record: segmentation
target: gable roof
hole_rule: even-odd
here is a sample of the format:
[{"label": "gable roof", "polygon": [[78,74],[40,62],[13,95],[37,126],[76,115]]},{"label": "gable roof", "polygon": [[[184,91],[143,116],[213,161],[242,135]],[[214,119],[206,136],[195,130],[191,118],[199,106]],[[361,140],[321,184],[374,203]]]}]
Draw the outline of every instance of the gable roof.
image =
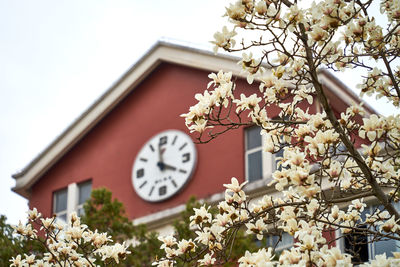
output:
[{"label": "gable roof", "polygon": [[[216,55],[209,51],[193,48],[163,41],[159,41],[120,78],[96,101],[79,117],[45,149],[30,162],[27,166],[17,173],[11,175],[16,181],[16,185],[12,190],[24,197],[29,198],[30,194],[30,188],[56,163],[76,144],[103,118],[133,90],[159,65],[163,62],[171,63],[204,70],[212,72],[218,72],[221,68],[225,71],[231,71],[235,76],[244,77],[244,75],[241,71],[241,67],[236,64],[239,58],[220,54]],[[346,104],[350,105],[352,101],[360,102],[359,97],[331,74],[326,71],[320,71],[321,82],[333,93],[341,98]],[[364,108],[371,113],[377,113],[369,106],[364,104]]]}]

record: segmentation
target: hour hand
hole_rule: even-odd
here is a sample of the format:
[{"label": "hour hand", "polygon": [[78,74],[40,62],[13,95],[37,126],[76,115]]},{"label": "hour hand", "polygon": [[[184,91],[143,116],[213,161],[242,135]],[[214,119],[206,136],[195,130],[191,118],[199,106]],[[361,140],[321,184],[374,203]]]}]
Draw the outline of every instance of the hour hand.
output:
[{"label": "hour hand", "polygon": [[176,167],[169,165],[164,163],[164,167],[165,169],[169,169],[175,171],[176,169]]}]

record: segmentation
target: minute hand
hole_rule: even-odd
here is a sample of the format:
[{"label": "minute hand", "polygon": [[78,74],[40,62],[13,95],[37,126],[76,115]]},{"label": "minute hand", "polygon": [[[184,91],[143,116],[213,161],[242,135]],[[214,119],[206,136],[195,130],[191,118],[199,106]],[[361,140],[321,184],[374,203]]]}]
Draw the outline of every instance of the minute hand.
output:
[{"label": "minute hand", "polygon": [[165,152],[165,148],[160,148],[162,147],[158,146],[158,152],[159,162],[163,163],[163,153]]}]

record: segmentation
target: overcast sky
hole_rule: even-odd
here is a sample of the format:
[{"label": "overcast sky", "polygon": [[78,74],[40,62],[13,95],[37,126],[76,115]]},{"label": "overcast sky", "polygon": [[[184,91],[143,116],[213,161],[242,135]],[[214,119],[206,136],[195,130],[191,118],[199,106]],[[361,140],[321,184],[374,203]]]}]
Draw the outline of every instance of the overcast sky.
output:
[{"label": "overcast sky", "polygon": [[155,0],[151,1],[135,0],[47,0],[0,0],[0,180],[0,214],[5,214],[11,223],[16,223],[26,215],[27,201],[10,190],[16,184],[11,175],[24,167],[84,111],[141,56],[158,40],[163,37],[186,42],[197,47],[210,48],[209,42],[216,30],[220,30],[227,19],[222,17],[227,0],[203,0],[199,1],[179,0]]},{"label": "overcast sky", "polygon": [[220,28],[225,19],[221,17],[224,12],[225,0],[203,0],[199,1],[177,0],[168,1],[118,0],[107,1],[97,0],[51,0],[47,1],[39,0],[0,0],[0,179],[0,214],[5,214],[13,224],[24,216],[27,209],[27,202],[9,189],[14,186],[15,182],[11,175],[25,166],[91,104],[141,56],[159,39],[163,37],[190,42],[207,48],[214,32]]}]

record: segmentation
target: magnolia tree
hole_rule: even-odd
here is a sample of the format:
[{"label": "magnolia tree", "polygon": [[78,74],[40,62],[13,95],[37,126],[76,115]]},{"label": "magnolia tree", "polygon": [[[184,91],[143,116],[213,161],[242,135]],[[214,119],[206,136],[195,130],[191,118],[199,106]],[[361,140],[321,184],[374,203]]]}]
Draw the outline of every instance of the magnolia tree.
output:
[{"label": "magnolia tree", "polygon": [[126,250],[127,246],[123,243],[118,243],[112,244],[111,236],[106,233],[99,233],[97,230],[93,231],[89,230],[86,225],[80,223],[80,218],[74,213],[71,215],[68,224],[62,223],[57,221],[55,216],[51,218],[42,218],[41,214],[35,209],[28,211],[28,222],[24,224],[20,222],[17,226],[14,226],[15,233],[25,239],[32,240],[41,244],[45,252],[40,254],[34,253],[30,255],[17,255],[10,260],[10,267],[20,267],[35,266],[39,267],[54,266],[64,267],[68,266],[85,267],[94,267],[100,264],[103,266],[114,266],[126,257],[130,252]]},{"label": "magnolia tree", "polygon": [[[245,192],[245,183],[241,184],[234,177],[226,187],[225,200],[218,204],[219,214],[213,216],[206,205],[196,210],[190,221],[197,237],[189,240],[177,240],[173,235],[160,238],[166,256],[153,264],[161,266],[173,266],[178,260],[198,265],[217,265],[236,260],[240,266],[350,266],[358,260],[329,243],[350,236],[369,236],[362,242],[376,242],[382,240],[400,240],[399,212],[394,208],[399,199],[400,173],[400,119],[399,115],[386,117],[374,114],[367,117],[361,105],[350,106],[339,115],[334,113],[318,74],[324,69],[335,71],[357,68],[364,70],[359,86],[361,93],[386,98],[394,107],[399,107],[400,87],[400,70],[397,58],[400,52],[400,2],[388,0],[380,3],[382,25],[370,14],[373,0],[328,0],[311,3],[293,0],[239,0],[226,8],[226,15],[233,26],[225,27],[214,35],[215,52],[220,48],[229,52],[244,51],[240,63],[247,76],[247,82],[259,84],[259,92],[237,96],[236,85],[231,73],[220,72],[208,75],[211,80],[206,91],[194,97],[199,101],[183,116],[190,131],[195,133],[199,143],[208,142],[227,131],[248,125],[260,126],[264,152],[281,153],[280,166],[272,175],[272,184],[278,192],[275,197],[266,195],[260,199],[251,201]],[[294,246],[276,255],[274,246],[261,248],[257,251],[248,251],[241,258],[231,259],[230,254],[235,242],[235,235],[241,227],[260,241],[273,235],[282,237],[284,233],[294,236]],[[392,255],[380,255],[365,265],[380,266],[400,266],[400,252]],[[312,105],[314,100],[321,106],[321,112],[311,112],[305,107]],[[327,232],[335,232],[334,241],[325,238]],[[365,200],[377,207],[367,212]],[[268,113],[273,109],[279,109],[279,117]]]}]

